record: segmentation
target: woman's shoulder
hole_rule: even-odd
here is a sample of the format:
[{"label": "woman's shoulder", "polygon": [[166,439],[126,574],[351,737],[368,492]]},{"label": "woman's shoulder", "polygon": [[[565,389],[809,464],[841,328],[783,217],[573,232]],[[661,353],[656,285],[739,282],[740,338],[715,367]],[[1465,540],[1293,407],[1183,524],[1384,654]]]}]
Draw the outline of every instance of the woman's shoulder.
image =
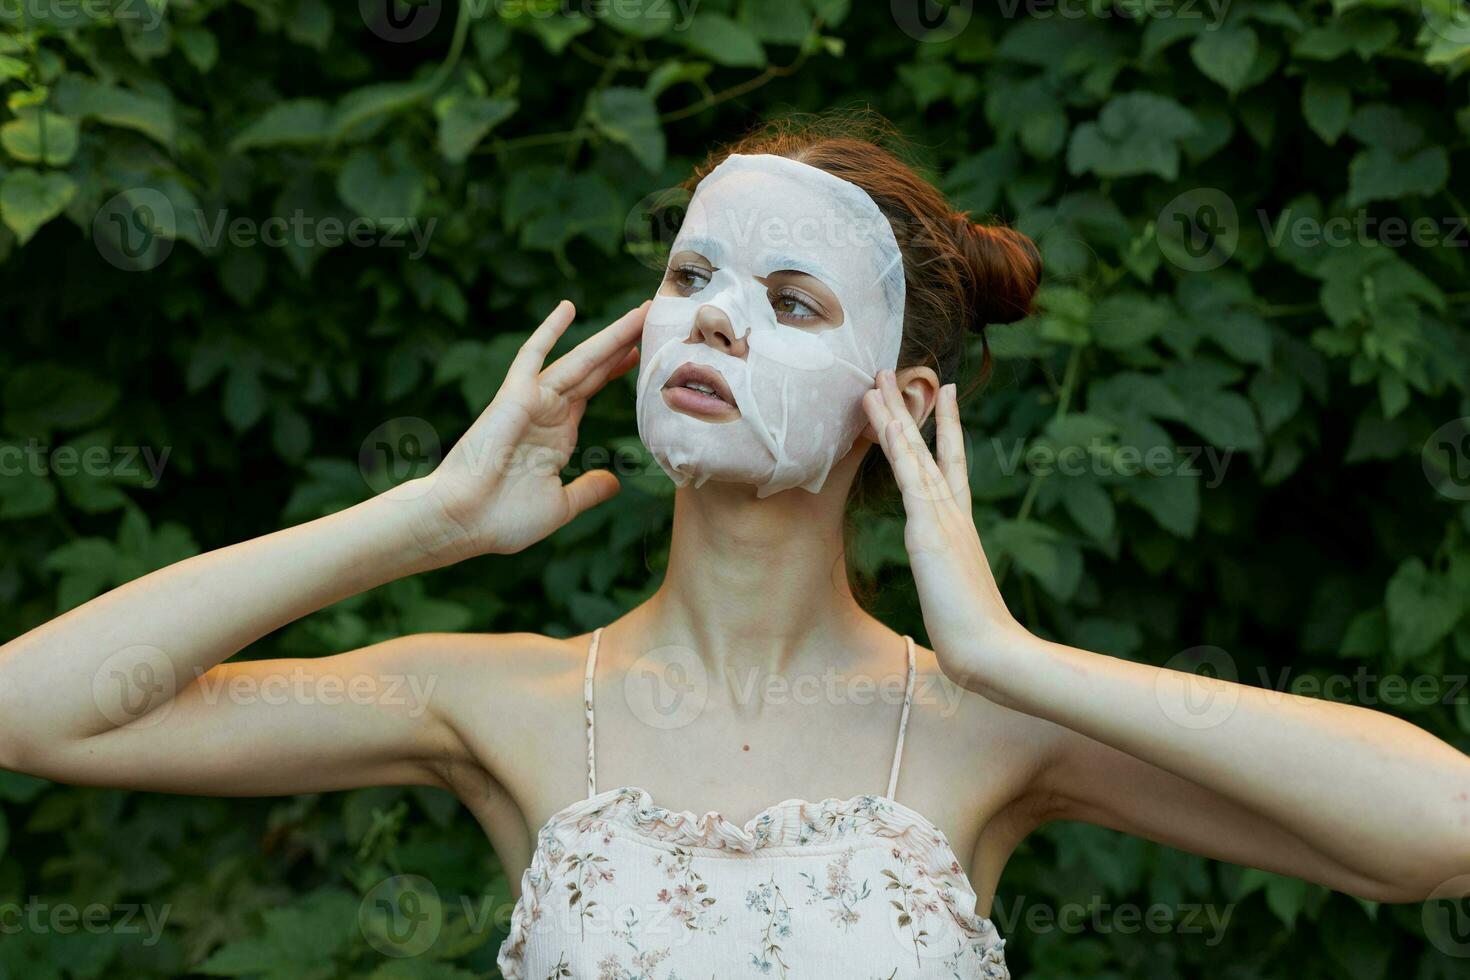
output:
[{"label": "woman's shoulder", "polygon": [[458,728],[478,728],[491,723],[498,727],[534,725],[580,706],[581,686],[590,635],[559,637],[529,632],[487,633],[414,633],[384,645],[397,650],[387,662],[380,660],[378,670],[396,667],[422,687],[430,685],[434,706]]},{"label": "woman's shoulder", "polygon": [[915,642],[915,677],[912,711],[915,722],[924,725],[929,731],[988,752],[1005,751],[1012,760],[1030,760],[1037,765],[1045,759],[1063,730],[1052,722],[1003,706],[959,685],[945,674],[936,652]]},{"label": "woman's shoulder", "polygon": [[567,637],[560,637],[530,632],[508,632],[504,633],[432,633],[415,635],[414,640],[429,656],[457,681],[470,682],[479,680],[519,686],[562,685],[574,679],[579,683],[584,670],[590,634]]}]

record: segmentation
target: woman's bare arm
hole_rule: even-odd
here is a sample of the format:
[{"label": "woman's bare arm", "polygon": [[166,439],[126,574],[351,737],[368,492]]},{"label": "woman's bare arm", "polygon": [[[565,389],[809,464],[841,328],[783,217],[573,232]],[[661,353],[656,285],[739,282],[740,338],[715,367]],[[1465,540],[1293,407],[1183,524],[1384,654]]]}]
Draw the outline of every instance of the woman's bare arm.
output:
[{"label": "woman's bare arm", "polygon": [[[1470,881],[1470,757],[1407,721],[1366,708],[1276,692],[1083,651],[1031,635],[1007,611],[975,527],[954,386],[937,393],[937,460],[924,442],[892,371],[883,373],[863,404],[899,481],[907,516],[905,537],[930,638],[942,669],[960,685],[997,703],[1052,723],[1067,732],[1038,789],[1056,802],[1051,815],[1091,820],[1209,854],[1330,884],[1363,896],[1404,901],[1425,899],[1442,886],[1463,890]],[[913,382],[914,401],[930,406],[920,379]]]},{"label": "woman's bare arm", "polygon": [[435,781],[430,761],[456,752],[450,721],[435,712],[432,690],[445,679],[435,661],[433,637],[409,637],[329,658],[220,665],[229,657],[279,627],[339,600],[400,577],[481,553],[518,551],[617,491],[616,478],[601,470],[562,486],[559,472],[570,454],[586,400],[611,377],[634,364],[643,307],[622,317],[543,371],[543,360],[573,317],[565,302],[528,339],[495,399],[434,473],[330,516],[178,562],[113,590],[0,647],[0,766],[66,782],[215,794],[282,793],[380,783]]}]

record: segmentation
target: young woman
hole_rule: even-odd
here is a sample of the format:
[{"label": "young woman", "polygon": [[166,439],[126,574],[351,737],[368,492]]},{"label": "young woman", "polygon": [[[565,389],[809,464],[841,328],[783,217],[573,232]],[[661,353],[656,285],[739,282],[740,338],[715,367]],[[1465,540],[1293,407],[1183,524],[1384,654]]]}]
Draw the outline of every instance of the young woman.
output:
[{"label": "young woman", "polygon": [[[398,783],[450,789],[479,820],[521,889],[501,965],[507,977],[691,978],[769,975],[804,978],[1006,977],[1003,942],[986,916],[1009,854],[1046,820],[1085,820],[1207,856],[1307,879],[1369,900],[1420,901],[1470,869],[1470,759],[1415,726],[1372,710],[1259,690],[1090,653],[1034,637],[1006,610],[973,523],[954,381],[967,332],[1024,315],[1039,278],[1037,252],[1020,234],[971,222],[895,156],[868,140],[779,125],[748,137],[695,173],[696,191],[656,296],[545,367],[574,310],[562,302],[525,343],[494,400],[433,474],[328,517],[186,560],[107,593],[0,648],[0,766],[68,783],[194,794],[269,796]],[[517,553],[619,490],[606,470],[560,482],[588,398],[639,361],[638,430],[677,484],[669,571],[651,599],[589,636],[415,634],[327,659],[223,663],[282,625],[365,589],[477,555]],[[855,487],[893,473],[907,514],[906,539],[932,652],[885,628],[855,602],[844,572],[844,514]],[[402,689],[427,693],[427,701],[377,695]],[[937,419],[936,451],[920,433]]]}]

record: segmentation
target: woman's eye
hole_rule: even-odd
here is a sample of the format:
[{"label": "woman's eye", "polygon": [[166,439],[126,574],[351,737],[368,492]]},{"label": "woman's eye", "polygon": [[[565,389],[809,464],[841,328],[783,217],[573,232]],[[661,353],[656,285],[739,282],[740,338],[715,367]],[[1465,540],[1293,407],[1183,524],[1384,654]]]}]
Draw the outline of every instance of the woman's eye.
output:
[{"label": "woman's eye", "polygon": [[707,271],[695,266],[682,266],[669,270],[667,276],[668,280],[682,292],[690,293],[695,292],[704,287],[710,280],[710,276]]},{"label": "woman's eye", "polygon": [[781,290],[771,295],[771,302],[773,310],[778,314],[791,320],[802,321],[820,318],[822,314],[807,301],[806,297],[794,291],[788,290]]}]

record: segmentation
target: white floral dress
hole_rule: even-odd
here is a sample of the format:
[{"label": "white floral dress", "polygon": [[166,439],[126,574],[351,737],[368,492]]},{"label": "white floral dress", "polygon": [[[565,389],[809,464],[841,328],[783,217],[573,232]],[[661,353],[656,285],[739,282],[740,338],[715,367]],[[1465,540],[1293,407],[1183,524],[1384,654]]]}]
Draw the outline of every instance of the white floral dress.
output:
[{"label": "white floral dress", "polygon": [[928,819],[894,800],[914,682],[914,650],[909,637],[907,687],[887,794],[841,800],[787,801],[767,808],[740,827],[714,812],[703,815],[666,810],[635,786],[596,792],[593,685],[599,630],[590,639],[584,690],[588,737],[588,797],[553,815],[541,832],[497,963],[507,980],[731,980],[757,976],[801,980],[1009,980],[1001,939],[990,920],[975,913],[976,895],[943,834]]}]

